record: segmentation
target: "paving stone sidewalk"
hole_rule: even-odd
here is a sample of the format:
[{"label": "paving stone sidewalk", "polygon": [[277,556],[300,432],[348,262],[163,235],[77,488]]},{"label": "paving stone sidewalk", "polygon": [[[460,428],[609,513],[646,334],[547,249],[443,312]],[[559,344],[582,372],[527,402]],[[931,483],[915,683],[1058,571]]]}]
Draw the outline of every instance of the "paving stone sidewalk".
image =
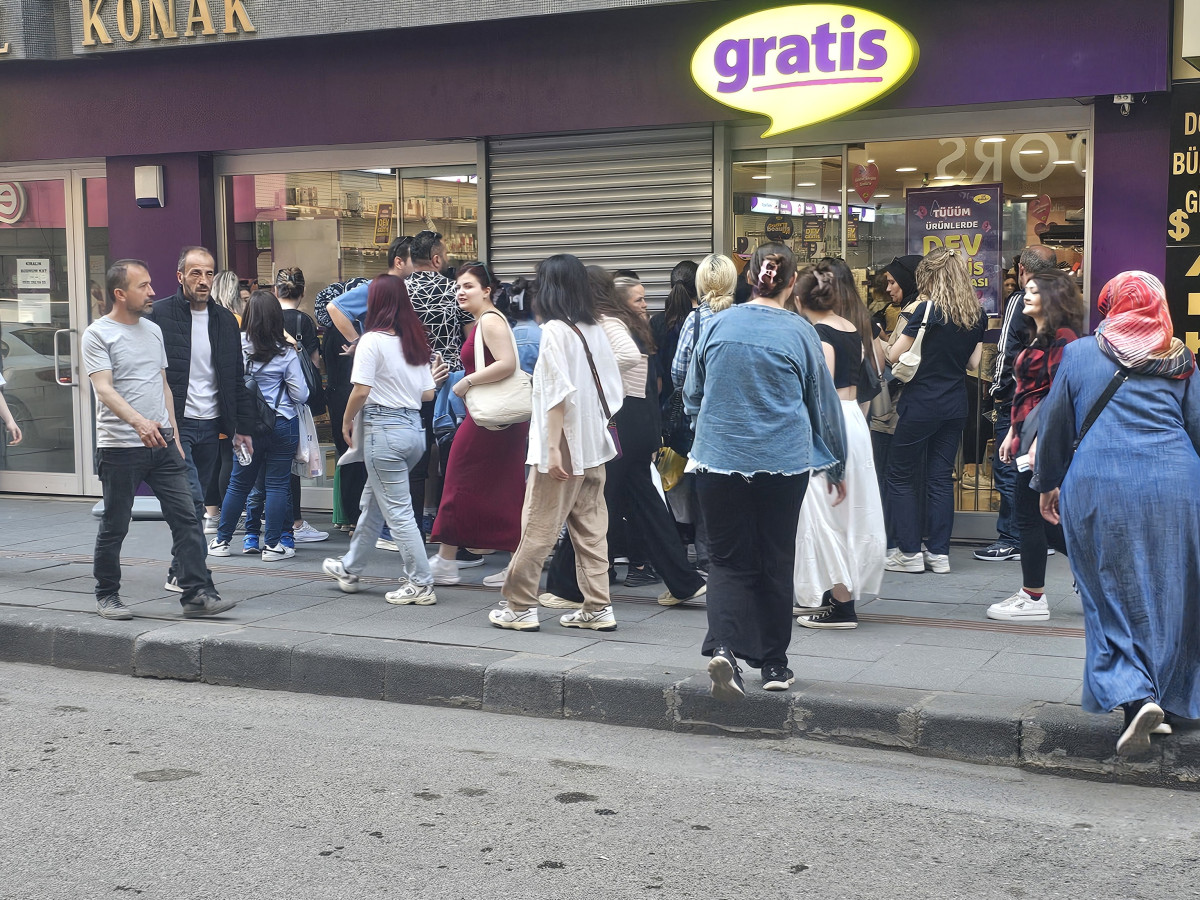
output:
[{"label": "paving stone sidewalk", "polygon": [[1112,753],[1120,717],[1087,716],[1079,708],[1084,647],[1082,611],[1063,557],[1049,559],[1050,622],[1014,624],[987,621],[986,606],[1013,593],[1021,584],[1019,562],[976,562],[967,546],[952,548],[950,575],[887,574],[879,597],[859,605],[860,628],[833,632],[794,628],[790,663],[798,679],[791,693],[762,692],[755,671],[747,674],[747,702],[726,707],[709,699],[700,650],[707,622],[703,603],[664,609],[654,599],[661,587],[613,588],[618,630],[607,634],[562,628],[556,611],[542,609],[539,633],[515,633],[492,628],[485,617],[500,593],[479,583],[506,563],[507,553],[487,557],[484,566],[462,570],[463,585],[437,588],[439,603],[430,607],[393,607],[382,599],[395,577],[396,555],[377,550],[359,594],[345,595],[319,570],[322,558],[345,553],[347,538],[336,530],[325,543],[300,545],[295,559],[268,564],[250,555],[208,560],[221,593],[241,603],[220,618],[184,621],[177,597],[163,588],[171,538],[161,521],[134,521],[125,545],[123,597],[136,614],[133,622],[108,622],[95,615],[90,555],[96,528],[89,501],[0,497],[0,659],[255,687],[461,706],[541,716],[562,716],[665,729],[810,737],[1109,780],[1188,786],[1200,780],[1200,733],[1182,730],[1140,761],[1118,762]]}]

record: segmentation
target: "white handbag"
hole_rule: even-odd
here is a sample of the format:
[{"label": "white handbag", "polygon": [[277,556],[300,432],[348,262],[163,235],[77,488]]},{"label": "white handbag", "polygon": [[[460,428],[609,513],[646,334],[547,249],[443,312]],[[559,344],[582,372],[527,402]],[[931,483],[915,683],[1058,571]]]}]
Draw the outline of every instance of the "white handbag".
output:
[{"label": "white handbag", "polygon": [[933,305],[931,300],[927,300],[924,316],[915,339],[911,347],[899,356],[897,360],[892,366],[892,374],[893,378],[903,383],[909,383],[915,375],[921,362],[922,344],[928,322],[930,311]]},{"label": "white handbag", "polygon": [[[512,374],[501,381],[483,384],[473,384],[463,397],[469,414],[476,424],[490,430],[501,430],[511,425],[529,421],[532,415],[532,377],[519,366],[519,355],[515,339],[505,319],[517,366]],[[484,369],[484,341],[481,326],[482,318],[476,326],[474,350],[475,372]],[[494,313],[504,319],[500,312]]]}]

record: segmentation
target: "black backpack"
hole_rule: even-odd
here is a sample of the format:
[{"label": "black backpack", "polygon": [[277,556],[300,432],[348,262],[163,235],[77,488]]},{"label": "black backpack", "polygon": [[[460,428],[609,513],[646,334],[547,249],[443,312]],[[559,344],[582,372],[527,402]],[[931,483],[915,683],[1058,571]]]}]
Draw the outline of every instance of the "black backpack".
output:
[{"label": "black backpack", "polygon": [[[277,414],[275,409],[267,402],[247,361],[246,370],[244,376],[244,385],[251,398],[253,410],[251,437],[262,437],[274,432]],[[279,391],[276,398],[276,406],[280,403],[284,387],[284,383],[281,379]]]}]

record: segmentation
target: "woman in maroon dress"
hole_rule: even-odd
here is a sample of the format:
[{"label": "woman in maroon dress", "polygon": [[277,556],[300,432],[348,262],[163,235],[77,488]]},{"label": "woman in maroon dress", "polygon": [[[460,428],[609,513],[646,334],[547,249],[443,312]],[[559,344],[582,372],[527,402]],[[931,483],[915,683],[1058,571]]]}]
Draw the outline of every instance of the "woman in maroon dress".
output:
[{"label": "woman in maroon dress", "polygon": [[[496,550],[514,551],[520,542],[522,505],[525,491],[525,460],[528,423],[515,424],[501,430],[489,430],[475,424],[468,413],[455,434],[447,463],[442,497],[433,531],[433,541],[442,544],[438,553],[429,559],[435,585],[459,584],[457,553],[459,547],[478,547]],[[499,287],[483,263],[469,263],[458,269],[458,306],[474,316],[476,324],[460,351],[465,375],[452,389],[463,398],[474,385],[498,382],[508,377],[518,366],[516,346],[506,318],[493,304],[494,290]],[[476,367],[476,341],[483,340],[483,367]]]}]

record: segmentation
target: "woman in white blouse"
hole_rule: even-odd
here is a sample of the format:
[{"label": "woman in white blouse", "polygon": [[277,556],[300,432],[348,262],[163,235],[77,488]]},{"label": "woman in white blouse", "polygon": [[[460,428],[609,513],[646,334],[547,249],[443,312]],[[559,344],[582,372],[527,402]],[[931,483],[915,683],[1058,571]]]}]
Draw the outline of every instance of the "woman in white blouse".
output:
[{"label": "woman in white blouse", "polygon": [[618,454],[607,427],[608,419],[621,409],[623,392],[617,361],[602,327],[597,323],[584,265],[573,255],[559,254],[546,259],[538,266],[536,310],[543,324],[539,356],[534,372],[527,462],[531,467],[524,500],[521,541],[512,558],[502,592],[506,602],[489,613],[489,621],[496,627],[521,631],[538,631],[537,596],[543,564],[565,523],[576,550],[584,600],[582,608],[560,618],[562,626],[612,632],[616,627],[608,590],[607,509],[604,501],[605,463]]},{"label": "woman in white blouse", "polygon": [[[610,273],[593,265],[587,271],[596,313],[613,349],[621,374],[625,401],[614,418],[622,455],[607,462],[604,494],[609,516],[608,539],[610,554],[628,553],[635,548],[661,576],[667,588],[658,598],[658,603],[670,607],[705,594],[705,579],[688,563],[686,552],[668,508],[650,478],[652,461],[661,444],[661,425],[657,397],[657,370],[648,364],[655,347],[647,319],[631,303],[634,291],[617,289]],[[547,592],[538,597],[541,605],[553,608],[582,608],[584,599],[576,583],[575,551],[569,538],[561,543],[552,560],[547,577]]]}]

